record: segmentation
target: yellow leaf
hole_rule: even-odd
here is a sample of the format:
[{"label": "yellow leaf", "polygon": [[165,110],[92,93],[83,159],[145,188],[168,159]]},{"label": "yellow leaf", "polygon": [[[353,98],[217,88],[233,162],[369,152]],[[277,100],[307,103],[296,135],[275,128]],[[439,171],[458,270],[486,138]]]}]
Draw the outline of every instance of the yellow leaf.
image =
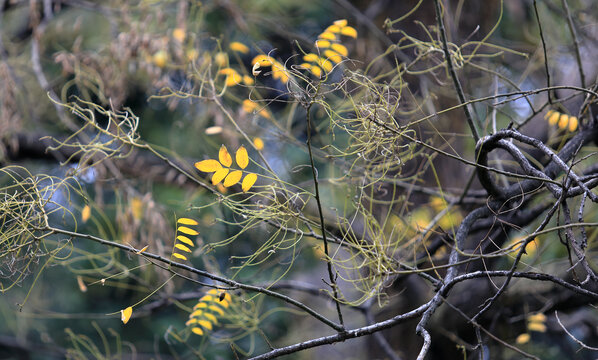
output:
[{"label": "yellow leaf", "polygon": [[338,64],[339,63],[342,61],[342,56],[337,53],[331,50],[325,50],[323,53],[327,59],[333,62]]},{"label": "yellow leaf", "polygon": [[207,304],[203,302],[199,302],[192,308],[195,309],[207,308]]},{"label": "yellow leaf", "polygon": [[[549,124],[552,126],[556,125],[558,122],[561,114],[555,111],[551,110],[547,113]],[[548,116],[549,112],[551,114]]]},{"label": "yellow leaf", "polygon": [[199,299],[199,302],[211,302],[215,301],[215,298],[213,296],[209,295],[205,295]]},{"label": "yellow leaf", "polygon": [[577,129],[578,125],[578,121],[577,117],[573,116],[572,115],[569,119],[568,130],[571,132],[575,131]]},{"label": "yellow leaf", "polygon": [[208,330],[212,330],[212,323],[206,320],[199,320],[198,323],[199,325]]},{"label": "yellow leaf", "polygon": [[230,75],[237,74],[237,71],[235,69],[229,68],[223,68],[217,73],[225,75]]},{"label": "yellow leaf", "polygon": [[320,59],[319,58],[316,54],[310,53],[303,56],[304,61],[311,62],[316,62]]},{"label": "yellow leaf", "polygon": [[185,32],[183,28],[175,28],[173,31],[172,35],[175,40],[182,43],[184,40],[186,36]]},{"label": "yellow leaf", "polygon": [[134,218],[140,221],[143,217],[144,208],[143,204],[143,200],[138,197],[133,197],[130,202],[131,210],[132,213]]},{"label": "yellow leaf", "polygon": [[528,330],[533,331],[542,332],[546,332],[546,325],[542,323],[540,323],[532,322],[528,324]]},{"label": "yellow leaf", "polygon": [[194,311],[188,316],[193,317],[201,316],[203,314],[203,310],[196,310]]},{"label": "yellow leaf", "polygon": [[241,53],[245,54],[249,53],[250,49],[245,45],[239,42],[232,42],[229,46],[230,49],[237,52],[241,52]]},{"label": "yellow leaf", "polygon": [[[219,300],[218,304],[223,307],[223,308],[228,309],[228,305],[229,306],[227,299],[226,301],[226,295],[225,297],[223,300]],[[229,298],[230,300],[230,295],[228,296]],[[229,294],[225,294],[227,295]]]},{"label": "yellow leaf", "polygon": [[347,36],[355,38],[357,38],[357,32],[353,27],[349,26],[346,26],[341,29],[341,34]]},{"label": "yellow leaf", "polygon": [[186,257],[182,255],[177,253],[174,253],[171,255],[179,259],[186,260],[188,259]]},{"label": "yellow leaf", "polygon": [[343,27],[347,26],[348,23],[346,19],[341,19],[334,21],[333,24],[342,28]]},{"label": "yellow leaf", "polygon": [[210,321],[215,325],[218,323],[217,319],[213,314],[209,313],[205,313],[204,316],[204,317]]},{"label": "yellow leaf", "polygon": [[194,247],[194,242],[187,237],[182,235],[178,235],[176,239],[181,242],[192,247]]},{"label": "yellow leaf", "polygon": [[228,56],[225,54],[227,53],[219,52],[214,55],[214,62],[215,62],[217,66],[222,67],[226,66],[228,62]]},{"label": "yellow leaf", "polygon": [[229,187],[234,185],[238,183],[242,176],[242,171],[238,170],[235,170],[230,173],[225,179],[223,183],[224,188],[225,187]]},{"label": "yellow leaf", "polygon": [[566,129],[569,122],[569,116],[566,114],[562,114],[558,123],[558,127],[561,129]]},{"label": "yellow leaf", "polygon": [[193,229],[183,226],[179,226],[177,229],[178,231],[188,235],[190,235],[194,236],[199,234],[199,232]]},{"label": "yellow leaf", "polygon": [[132,307],[127,307],[126,309],[122,310],[121,311],[121,321],[125,324],[127,324],[132,314]]},{"label": "yellow leaf", "polygon": [[185,225],[196,225],[200,224],[195,220],[190,218],[179,218],[177,221],[177,223]]},{"label": "yellow leaf", "polygon": [[254,79],[247,75],[243,75],[243,82],[245,85],[250,86],[254,84]]},{"label": "yellow leaf", "polygon": [[207,308],[213,311],[217,313],[221,316],[225,315],[224,314],[223,310],[217,306],[213,305],[212,305]]},{"label": "yellow leaf", "polygon": [[226,80],[225,82],[226,86],[235,86],[241,83],[243,79],[241,75],[237,73],[233,73],[235,74],[227,75]]},{"label": "yellow leaf", "polygon": [[195,49],[188,49],[186,52],[186,57],[188,61],[193,61],[197,59],[199,55],[199,52]]},{"label": "yellow leaf", "polygon": [[325,32],[319,35],[321,36],[319,37],[324,38],[322,35],[325,33],[338,33],[341,31],[341,27],[337,25],[330,25],[325,31]]},{"label": "yellow leaf", "polygon": [[532,322],[541,323],[546,322],[546,316],[542,313],[536,313],[538,314],[530,315],[528,318],[528,322]]},{"label": "yellow leaf", "polygon": [[333,68],[333,66],[331,62],[323,58],[319,58],[318,60],[319,64],[326,72],[330,72]]},{"label": "yellow leaf", "polygon": [[86,292],[87,290],[87,288],[81,276],[78,275],[77,277],[77,281],[79,288],[81,292]]},{"label": "yellow leaf", "polygon": [[330,45],[331,49],[343,56],[348,56],[348,52],[347,48],[343,45],[341,44],[335,43]]},{"label": "yellow leaf", "polygon": [[243,192],[247,192],[255,183],[257,179],[257,175],[253,173],[248,173],[243,180],[242,185],[242,190]]},{"label": "yellow leaf", "polygon": [[240,146],[236,152],[236,161],[238,165],[239,165],[241,169],[245,169],[247,166],[249,162],[248,154],[246,149],[244,146]]},{"label": "yellow leaf", "polygon": [[212,184],[215,185],[220,183],[226,176],[229,172],[230,169],[229,168],[225,168],[223,167],[214,173],[212,177]]},{"label": "yellow leaf", "polygon": [[166,51],[162,50],[161,50],[157,52],[152,56],[152,60],[155,65],[161,68],[165,67],[167,63],[168,59],[168,55]]},{"label": "yellow leaf", "polygon": [[197,323],[197,319],[196,318],[192,318],[188,320],[185,324],[187,326]]},{"label": "yellow leaf", "polygon": [[91,213],[91,209],[89,205],[85,205],[83,209],[82,210],[81,216],[82,220],[84,223],[88,221],[90,217]]},{"label": "yellow leaf", "polygon": [[[319,35],[320,40],[321,39],[330,40],[336,40],[336,36],[332,31],[328,30]],[[337,26],[336,28],[338,28]],[[336,32],[338,32],[337,30]]]},{"label": "yellow leaf", "polygon": [[144,246],[142,249],[141,249],[138,251],[136,251],[136,255],[137,253],[138,255],[144,252],[148,249],[149,245]]},{"label": "yellow leaf", "polygon": [[231,295],[229,293],[225,292],[224,295],[219,298],[219,303],[222,305],[224,305],[224,302],[227,301],[225,306],[223,307],[227,308],[228,306],[228,301],[231,301]]},{"label": "yellow leaf", "polygon": [[187,246],[180,244],[175,244],[175,248],[176,248],[183,251],[190,253],[192,252]]},{"label": "yellow leaf", "polygon": [[219,151],[219,159],[223,166],[230,167],[232,164],[232,158],[227,149],[225,145],[221,145],[221,147]]},{"label": "yellow leaf", "polygon": [[322,69],[316,65],[313,65],[309,67],[311,73],[317,77],[319,77],[318,78],[322,76]]},{"label": "yellow leaf", "polygon": [[202,329],[198,327],[194,327],[190,330],[194,333],[200,336],[204,335],[204,333]]},{"label": "yellow leaf", "polygon": [[253,139],[253,143],[256,149],[258,150],[262,150],[264,147],[264,143],[262,139],[258,137],[256,137]]},{"label": "yellow leaf", "polygon": [[331,46],[331,45],[330,41],[322,39],[320,39],[315,42],[316,47],[323,49],[321,48],[327,48]]},{"label": "yellow leaf", "polygon": [[516,343],[522,345],[520,344],[524,344],[530,341],[530,335],[527,333],[522,333],[524,334],[520,334],[516,339]]},{"label": "yellow leaf", "polygon": [[266,55],[261,54],[263,55],[258,55],[255,57],[254,58],[251,63],[254,64],[254,68],[256,63],[259,63],[261,67],[267,67],[272,65],[274,61],[273,60],[273,59]]},{"label": "yellow leaf", "polygon": [[214,172],[222,168],[221,164],[216,160],[212,159],[207,159],[209,160],[205,160],[198,162],[195,163],[195,167],[200,171],[205,172]]}]

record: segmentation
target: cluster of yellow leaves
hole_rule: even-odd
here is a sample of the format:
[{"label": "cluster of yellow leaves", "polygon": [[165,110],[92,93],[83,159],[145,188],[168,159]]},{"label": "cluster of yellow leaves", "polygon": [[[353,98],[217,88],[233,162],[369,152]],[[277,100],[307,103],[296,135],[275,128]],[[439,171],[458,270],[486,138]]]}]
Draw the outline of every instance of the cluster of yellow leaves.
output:
[{"label": "cluster of yellow leaves", "polygon": [[[230,87],[238,85],[242,83],[248,86],[254,85],[254,79],[248,75],[243,75],[239,73],[236,69],[230,67],[229,62],[229,58],[227,54],[223,52],[219,52],[214,55],[214,62],[217,66],[221,68],[218,73],[226,76],[225,81],[226,86]],[[244,54],[248,54],[250,50],[247,46],[239,42],[232,42],[229,46],[230,50]]]},{"label": "cluster of yellow leaves", "polygon": [[523,344],[528,343],[531,337],[528,331],[546,332],[546,316],[540,312],[536,314],[532,315],[527,318],[527,326],[528,332],[520,334],[516,339],[516,344]]},{"label": "cluster of yellow leaves", "polygon": [[252,66],[252,73],[255,77],[261,72],[260,68],[268,67],[272,67],[272,75],[274,79],[277,79],[286,84],[289,80],[289,75],[287,70],[282,63],[274,59],[268,55],[261,54],[256,56],[251,62]]},{"label": "cluster of yellow leaves", "polygon": [[[195,167],[200,171],[209,173],[213,173],[212,178],[212,184],[216,185],[223,181],[223,187],[229,187],[238,183],[243,176],[243,170],[236,170],[230,171],[230,168],[233,162],[232,157],[228,151],[226,146],[222,145],[219,151],[219,160],[211,159],[205,160],[195,163]],[[243,145],[236,152],[235,157],[236,163],[241,169],[245,169],[249,163],[249,159],[247,151]],[[253,186],[257,179],[257,175],[253,173],[247,173],[244,178],[241,185],[243,192],[246,192]]]},{"label": "cluster of yellow leaves", "polygon": [[340,35],[348,36],[353,38],[357,38],[357,31],[352,27],[347,25],[347,20],[337,20],[322,33],[318,37],[315,43],[318,53],[309,53],[303,56],[304,63],[299,66],[306,69],[316,76],[321,78],[323,74],[329,73],[333,68],[333,64],[337,64],[341,62],[343,58],[348,56],[348,51],[346,47],[340,43]]},{"label": "cluster of yellow leaves", "polygon": [[559,129],[563,130],[566,129],[571,132],[575,131],[578,126],[578,118],[574,116],[570,116],[566,114],[561,113],[554,110],[550,110],[545,114],[544,118],[548,120],[549,124],[552,126],[557,125]]},{"label": "cluster of yellow leaves", "polygon": [[188,218],[179,218],[177,222],[177,236],[175,240],[174,248],[171,256],[178,259],[187,260],[187,256],[179,252],[190,253],[192,252],[191,248],[195,246],[193,241],[188,237],[186,235],[194,236],[199,235],[199,232],[187,226],[197,226],[198,222],[192,219]]},{"label": "cluster of yellow leaves", "polygon": [[259,115],[267,119],[271,119],[272,118],[270,113],[264,108],[259,109],[260,105],[253,101],[249,99],[245,99],[242,104],[242,110],[247,113],[253,113],[251,112],[257,111]]},{"label": "cluster of yellow leaves", "polygon": [[212,289],[203,296],[193,308],[188,320],[185,325],[196,335],[203,336],[206,331],[211,331],[214,326],[218,324],[218,317],[222,317],[224,315],[224,311],[229,308],[231,300],[231,295],[219,289]]}]

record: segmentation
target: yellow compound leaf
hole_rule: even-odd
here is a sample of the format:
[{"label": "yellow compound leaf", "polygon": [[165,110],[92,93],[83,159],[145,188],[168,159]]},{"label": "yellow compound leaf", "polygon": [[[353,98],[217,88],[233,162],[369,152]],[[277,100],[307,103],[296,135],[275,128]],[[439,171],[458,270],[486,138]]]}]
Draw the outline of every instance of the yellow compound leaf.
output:
[{"label": "yellow compound leaf", "polygon": [[357,38],[357,32],[354,28],[349,26],[346,26],[341,29],[341,34],[347,36],[354,38]]},{"label": "yellow compound leaf", "polygon": [[231,50],[245,54],[248,54],[250,50],[247,46],[239,42],[232,42],[229,46],[229,47]]},{"label": "yellow compound leaf", "polygon": [[211,180],[213,185],[219,184],[226,176],[229,173],[230,169],[228,168],[223,167],[214,173]]},{"label": "yellow compound leaf", "polygon": [[245,169],[247,166],[249,162],[248,154],[246,148],[242,145],[236,152],[236,161],[238,165],[239,165],[241,169]]},{"label": "yellow compound leaf", "polygon": [[262,150],[264,147],[264,143],[262,139],[258,137],[257,137],[253,139],[253,143],[256,149],[258,150]]},{"label": "yellow compound leaf", "polygon": [[224,314],[223,310],[217,306],[213,305],[212,305],[207,308],[210,309],[210,310],[217,313],[221,316],[225,315]]},{"label": "yellow compound leaf", "polygon": [[571,132],[575,131],[577,129],[578,125],[578,121],[577,117],[573,116],[572,115],[569,119],[568,130]]},{"label": "yellow compound leaf", "polygon": [[516,343],[520,345],[524,344],[530,341],[530,334],[526,333],[522,333],[524,334],[520,334],[516,339]]},{"label": "yellow compound leaf", "polygon": [[194,247],[194,244],[192,240],[185,236],[181,235],[178,235],[176,239],[181,242],[192,247]]},{"label": "yellow compound leaf", "polygon": [[214,172],[222,168],[221,164],[216,160],[212,159],[207,159],[209,160],[205,160],[198,162],[197,161],[194,165],[199,171],[206,172]]},{"label": "yellow compound leaf", "polygon": [[85,205],[83,209],[82,210],[81,216],[82,220],[84,223],[88,221],[91,215],[91,209],[89,205]]},{"label": "yellow compound leaf", "polygon": [[175,248],[176,248],[183,251],[190,253],[192,252],[187,246],[180,244],[175,244]]},{"label": "yellow compound leaf", "polygon": [[561,129],[566,129],[569,122],[569,116],[566,114],[561,114],[560,118],[558,122],[558,127]]},{"label": "yellow compound leaf", "polygon": [[202,336],[204,335],[204,333],[202,329],[198,327],[194,327],[190,330],[197,335]]},{"label": "yellow compound leaf", "polygon": [[219,160],[221,164],[229,168],[232,164],[232,158],[225,145],[221,145],[221,147],[219,150]]},{"label": "yellow compound leaf", "polygon": [[128,322],[132,314],[132,307],[128,307],[125,309],[121,310],[121,320],[125,325]]},{"label": "yellow compound leaf", "polygon": [[341,44],[335,43],[330,45],[331,49],[343,56],[348,56],[348,52],[347,48],[343,45]]},{"label": "yellow compound leaf", "polygon": [[183,255],[177,253],[173,253],[172,256],[174,256],[176,258],[184,260],[187,260],[187,258]]},{"label": "yellow compound leaf", "polygon": [[199,235],[199,232],[193,229],[184,226],[180,226],[177,228],[177,232],[178,231],[185,234],[195,236],[195,235]]},{"label": "yellow compound leaf", "polygon": [[177,221],[177,223],[185,225],[194,225],[194,226],[199,224],[196,220],[188,218],[179,218]]},{"label": "yellow compound leaf", "polygon": [[198,324],[207,330],[212,330],[212,323],[206,320],[200,320],[199,319]]},{"label": "yellow compound leaf", "polygon": [[257,175],[253,173],[248,173],[243,180],[241,187],[243,192],[247,192],[255,183],[257,179]]}]

